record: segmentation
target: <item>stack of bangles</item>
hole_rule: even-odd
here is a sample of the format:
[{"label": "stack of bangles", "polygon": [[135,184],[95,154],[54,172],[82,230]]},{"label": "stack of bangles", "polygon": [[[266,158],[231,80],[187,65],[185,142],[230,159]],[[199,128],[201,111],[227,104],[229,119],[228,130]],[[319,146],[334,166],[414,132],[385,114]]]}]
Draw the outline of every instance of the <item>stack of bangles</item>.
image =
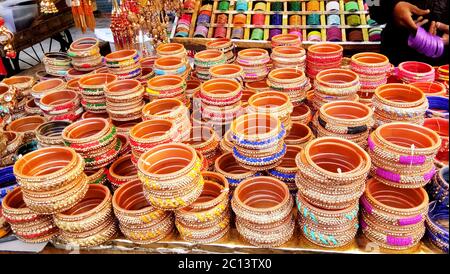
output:
[{"label": "stack of bangles", "polygon": [[61,79],[51,79],[43,81],[37,83],[33,85],[31,92],[31,94],[34,99],[35,103],[39,106],[39,100],[47,93],[53,91],[64,90],[66,87],[66,82]]},{"label": "stack of bangles", "polygon": [[360,85],[359,76],[354,72],[349,70],[343,69],[328,69],[320,71],[316,76],[314,84],[315,88],[312,102],[313,106],[317,111],[320,107],[326,103],[334,101],[358,101],[358,97],[357,93],[360,89]]},{"label": "stack of bangles", "polygon": [[295,194],[297,191],[297,187],[295,183],[295,176],[298,170],[295,161],[296,156],[302,149],[302,147],[294,145],[287,145],[286,153],[283,157],[281,163],[276,167],[267,171],[267,174],[273,177],[278,179],[286,184],[291,194]]},{"label": "stack of bangles", "polygon": [[22,133],[11,131],[1,131],[0,129],[0,137],[3,133],[3,141],[0,139],[0,147],[5,147],[1,150],[0,155],[0,167],[6,166],[13,165],[16,159],[15,158],[15,154],[17,150],[23,143],[24,137]]},{"label": "stack of bangles", "polygon": [[208,50],[215,49],[220,51],[223,52],[226,58],[226,63],[230,64],[234,63],[235,59],[236,59],[235,48],[236,48],[234,43],[229,39],[225,38],[221,39],[219,39],[211,41],[207,43],[206,42],[206,47]]},{"label": "stack of bangles", "polygon": [[312,119],[312,114],[310,108],[305,104],[299,104],[301,105],[294,106],[293,111],[291,114],[291,118],[292,122],[298,122],[307,125]]},{"label": "stack of bangles", "polygon": [[449,202],[449,165],[442,167],[435,175],[432,180],[430,184],[427,185],[427,189],[429,196],[431,199],[436,201],[436,203],[441,204],[447,207],[448,210]]},{"label": "stack of bangles", "polygon": [[279,165],[283,156],[286,152],[286,146],[284,142],[284,138],[286,134],[286,130],[278,118],[270,114],[252,113],[254,114],[245,114],[235,119],[231,125],[231,137],[234,143],[233,154],[236,160],[241,166],[250,170],[259,171],[271,169]]},{"label": "stack of bangles", "polygon": [[219,145],[220,139],[219,137],[212,128],[203,126],[196,126],[192,127],[189,138],[183,142],[193,147],[197,151],[201,153],[206,160],[209,168],[213,166],[216,160],[219,155]]},{"label": "stack of bangles", "polygon": [[81,98],[80,94],[75,91],[69,90],[62,90],[58,91],[53,91],[45,94],[40,100],[39,106],[43,112],[45,118],[49,121],[64,121],[73,122],[79,119],[83,111],[83,107],[81,105]]},{"label": "stack of bangles", "polygon": [[120,50],[111,53],[105,56],[105,61],[107,69],[108,67],[108,72],[115,75],[120,79],[132,79],[139,78],[142,74],[142,70],[140,62],[140,58],[136,50]]},{"label": "stack of bangles", "polygon": [[[270,25],[274,26],[278,26],[282,25],[282,14],[272,14],[270,17]],[[269,40],[272,40],[274,36],[275,37],[281,35],[282,35],[282,29],[278,28],[270,28],[269,31]]]},{"label": "stack of bangles", "polygon": [[271,90],[278,91],[287,95],[294,106],[296,106],[302,103],[306,97],[306,91],[311,88],[310,82],[303,71],[295,68],[278,68],[272,70],[268,75],[267,79],[267,83]]},{"label": "stack of bangles", "polygon": [[436,132],[439,136],[441,140],[441,145],[436,155],[435,162],[436,166],[448,165],[449,159],[449,120],[442,118],[438,118],[429,118],[425,119],[423,126],[432,130]]},{"label": "stack of bangles", "polygon": [[[446,96],[448,97],[449,81],[449,65],[447,64],[448,65],[443,65],[438,67],[436,71],[435,81],[436,79],[436,81],[444,84],[447,90],[447,92]],[[5,81],[4,79],[3,82]]]},{"label": "stack of bangles", "polygon": [[144,105],[143,97],[144,95],[144,88],[138,80],[132,79],[124,79],[115,81],[106,85],[104,91],[106,99],[107,111],[113,121],[130,121],[138,119],[142,117],[142,109]]},{"label": "stack of bangles", "polygon": [[328,25],[335,26],[339,26],[340,24],[340,16],[337,14],[329,14],[327,17],[327,21]]},{"label": "stack of bangles", "polygon": [[293,122],[292,125],[291,129],[289,133],[285,138],[285,143],[288,145],[295,145],[304,148],[311,140],[315,138],[314,133],[313,135],[312,131],[308,125],[297,122]]},{"label": "stack of bangles", "polygon": [[271,42],[271,47],[274,48],[280,46],[299,47],[301,47],[301,37],[295,34],[280,34],[272,37]]},{"label": "stack of bangles", "polygon": [[370,28],[368,32],[369,36],[369,41],[373,42],[380,41],[381,39],[381,33],[383,29],[378,27],[372,27],[374,28]]},{"label": "stack of bangles", "polygon": [[440,96],[445,97],[447,93],[446,87],[442,83],[436,82],[414,82],[409,84],[420,89],[427,97],[428,99],[428,96]]},{"label": "stack of bangles", "polygon": [[189,102],[187,98],[185,93],[186,87],[186,81],[181,77],[177,75],[162,75],[160,76],[156,76],[151,79],[147,81],[147,86],[146,90],[149,95],[150,99],[165,99],[169,98],[178,100],[189,107]]},{"label": "stack of bangles", "polygon": [[[217,26],[214,31],[214,38],[226,38],[227,31],[226,27],[222,26]],[[228,21],[228,18],[223,18],[222,16],[226,17],[226,15],[225,14],[221,14],[218,16],[217,23],[221,22],[223,22],[218,20],[220,19],[226,22]]]},{"label": "stack of bangles", "polygon": [[190,65],[187,62],[185,58],[176,57],[170,56],[165,57],[161,57],[155,60],[154,67],[154,71],[156,76],[169,76],[174,75],[179,76],[185,79],[190,75],[191,69]]},{"label": "stack of bangles", "polygon": [[431,181],[436,171],[434,164],[434,160],[441,144],[441,140],[437,133],[427,128],[415,124],[395,122],[382,125],[372,132],[368,140],[369,153],[372,159],[371,176],[380,182],[398,188],[416,188],[424,186]]},{"label": "stack of bangles", "polygon": [[321,34],[320,30],[312,30],[308,32],[307,36],[307,40],[310,42],[320,42],[322,41]]},{"label": "stack of bangles", "polygon": [[211,19],[212,9],[212,5],[208,4],[201,6],[197,19],[196,26],[194,34],[194,37],[206,38],[208,33],[208,29],[207,25],[210,23]]},{"label": "stack of bangles", "polygon": [[177,23],[177,26],[175,32],[175,37],[187,37],[189,36],[189,32],[191,27],[192,15],[187,13],[183,13]]},{"label": "stack of bangles", "polygon": [[[186,96],[189,100],[190,108],[193,109],[193,98],[194,94],[200,91],[200,87],[202,83],[198,80],[196,79],[186,80],[186,85],[185,94]],[[210,72],[211,74],[211,69]]]},{"label": "stack of bangles", "polygon": [[64,129],[62,134],[65,145],[75,150],[78,154],[82,156],[85,162],[85,170],[97,170],[107,166],[115,160],[118,155],[122,145],[121,140],[117,138],[116,127],[103,118],[87,118],[73,123],[65,128]]},{"label": "stack of bangles", "polygon": [[35,129],[39,126],[47,121],[44,117],[36,115],[32,115],[34,116],[28,116],[12,121],[8,126],[7,124],[6,130],[9,131],[15,132],[23,135],[23,139],[22,141],[23,143],[27,143],[36,139],[36,134]]},{"label": "stack of bangles", "polygon": [[311,45],[308,49],[307,53],[306,62],[306,72],[307,76],[313,79],[319,71],[334,68],[338,68],[341,64],[342,59],[343,55],[343,50],[342,46],[336,44],[326,43]]},{"label": "stack of bangles", "polygon": [[231,35],[231,39],[243,39],[244,34],[244,30],[243,27],[233,27]]},{"label": "stack of bangles", "polygon": [[279,246],[288,241],[293,235],[295,223],[292,212],[293,204],[293,199],[286,184],[275,178],[266,176],[262,176],[257,178],[249,178],[240,183],[235,190],[231,202],[232,208],[236,216],[236,227],[240,235],[251,244],[256,246],[269,248]]},{"label": "stack of bangles", "polygon": [[52,215],[45,215],[39,214],[33,211],[25,204],[21,188],[17,187],[5,196],[2,202],[2,214],[5,219],[10,225],[12,230],[18,239],[27,243],[37,243],[46,242],[54,238],[59,232],[58,228],[54,224]]},{"label": "stack of bangles", "polygon": [[11,86],[15,88],[16,92],[16,96],[18,100],[20,100],[30,95],[31,91],[32,88],[35,82],[35,81],[34,77],[30,76],[11,76],[13,77],[6,78],[1,81],[3,83],[11,87]]},{"label": "stack of bangles", "polygon": [[397,70],[397,78],[405,83],[420,82],[433,82],[435,78],[435,69],[431,66],[425,63],[413,61],[407,61],[399,64]]},{"label": "stack of bangles", "polygon": [[137,169],[132,160],[132,154],[128,154],[120,157],[115,160],[107,170],[107,180],[110,182],[112,190],[115,191],[119,187],[124,184],[131,181],[138,180]]},{"label": "stack of bangles", "polygon": [[102,113],[107,112],[106,98],[105,95],[104,90],[107,84],[115,81],[119,78],[116,75],[108,73],[98,73],[84,76],[79,80],[79,84],[82,97],[81,103],[86,111],[97,113]]},{"label": "stack of bangles", "polygon": [[107,185],[108,181],[107,176],[107,169],[105,168],[101,168],[97,170],[86,170],[85,173],[88,177],[88,184],[98,184]]},{"label": "stack of bangles", "polygon": [[327,41],[339,42],[342,41],[342,33],[340,28],[338,27],[331,27],[326,29],[326,33]]},{"label": "stack of bangles", "polygon": [[187,52],[183,44],[177,43],[164,43],[159,45],[156,49],[156,56],[157,58],[168,57],[176,57],[180,58],[185,61],[187,58]]},{"label": "stack of bangles", "polygon": [[370,170],[371,160],[368,154],[359,146],[353,142],[337,137],[321,137],[312,140],[296,157],[296,163],[299,170],[296,175],[296,183],[300,194],[310,205],[329,211],[348,209],[354,207],[364,190],[366,180]]},{"label": "stack of bangles", "polygon": [[293,110],[293,106],[288,95],[284,93],[273,91],[269,91],[267,92],[261,92],[253,95],[249,98],[248,103],[247,113],[270,114],[279,119],[288,133],[292,124],[290,116]]},{"label": "stack of bangles", "polygon": [[70,121],[50,121],[40,125],[36,129],[36,138],[38,142],[38,146],[41,148],[45,147],[58,146],[64,146],[63,138],[62,137],[62,133],[65,128],[70,125]]},{"label": "stack of bangles", "polygon": [[416,35],[410,34],[408,40],[408,46],[414,49],[419,53],[423,54],[428,57],[433,58],[438,58],[442,56],[444,52],[444,40],[440,36],[429,33],[423,28],[419,26],[415,34]]},{"label": "stack of bangles", "polygon": [[438,96],[427,96],[428,104],[428,108],[425,113],[425,116],[428,118],[436,117],[439,118],[449,119],[449,101],[448,97]]},{"label": "stack of bangles", "polygon": [[154,63],[157,58],[153,56],[154,57],[146,57],[141,59],[140,62],[142,70],[142,75],[138,79],[141,83],[144,88],[146,88],[147,82],[147,81],[155,76],[155,73],[153,68],[154,64]]},{"label": "stack of bangles", "polygon": [[98,184],[90,184],[84,198],[70,209],[56,214],[54,216],[55,225],[61,230],[58,239],[67,244],[77,245],[81,247],[98,246],[116,237],[118,233],[117,222],[113,214],[111,201],[112,196],[108,187]]},{"label": "stack of bangles", "polygon": [[375,127],[387,123],[399,121],[412,123],[422,125],[424,121],[425,113],[429,106],[427,99],[423,92],[419,89],[410,85],[404,84],[385,84],[376,88],[375,93],[372,99],[372,103],[374,110]]},{"label": "stack of bangles", "polygon": [[446,224],[448,224],[448,207],[438,203],[437,201],[434,201],[429,204],[429,210],[425,221],[427,234],[432,243],[446,254],[450,253],[449,252],[449,232],[447,228]]},{"label": "stack of bangles", "polygon": [[273,62],[273,68],[295,68],[304,72],[305,68],[306,52],[302,47],[292,46],[277,46],[272,49],[271,58]]},{"label": "stack of bangles", "polygon": [[238,55],[236,60],[237,64],[242,66],[244,70],[245,75],[244,80],[246,82],[253,82],[262,80],[266,77],[269,72],[268,64],[270,61],[270,57],[267,50],[263,49],[253,48],[248,48],[250,49],[245,49],[238,52]]},{"label": "stack of bangles", "polygon": [[233,64],[224,64],[222,65],[216,65],[210,68],[209,70],[210,76],[211,74],[211,79],[223,78],[235,80],[241,84],[242,87],[244,83],[243,81],[244,79],[244,72],[243,68],[239,65]]},{"label": "stack of bangles", "polygon": [[46,72],[51,75],[60,77],[61,76],[65,76],[67,73],[71,66],[71,59],[68,55],[67,53],[61,52],[47,52],[49,53],[45,53],[42,61],[44,65]]},{"label": "stack of bangles", "polygon": [[142,154],[151,148],[155,147],[156,145],[174,142],[178,142],[179,138],[174,123],[168,120],[160,119],[151,119],[153,120],[144,121],[137,124],[131,128],[129,137],[131,146],[132,156],[131,160],[137,167],[138,160]]},{"label": "stack of bangles", "polygon": [[201,194],[203,189],[204,181],[200,171],[202,164],[195,150],[191,147],[185,144],[179,143],[170,143],[166,144],[161,144],[154,147],[142,154],[138,161],[138,175],[144,186],[144,193],[145,197],[150,204],[155,207],[164,210],[177,210],[188,206],[195,202]]},{"label": "stack of bangles", "polygon": [[78,79],[86,75],[91,74],[96,72],[94,71],[79,71],[74,68],[70,68],[65,75],[65,78],[67,82],[71,81],[72,80]]},{"label": "stack of bangles", "polygon": [[217,65],[225,64],[227,61],[225,54],[221,51],[214,49],[208,49],[199,52],[195,54],[194,58],[195,72],[196,77],[201,81],[205,81],[211,79],[211,76],[209,72],[210,68]]},{"label": "stack of bangles", "polygon": [[142,111],[143,115],[143,120],[164,119],[173,122],[175,132],[179,141],[183,141],[188,139],[192,126],[189,115],[189,109],[180,101],[176,99],[169,98],[163,99],[155,100],[145,106]]},{"label": "stack of bangles", "polygon": [[164,211],[151,206],[145,197],[142,183],[139,179],[126,183],[121,186],[115,191],[112,199],[112,203],[115,215],[119,222],[119,227],[124,236],[134,243],[142,245],[152,243],[160,240],[164,238],[172,232],[174,228],[174,219],[173,214],[169,211]]},{"label": "stack of bangles", "polygon": [[72,207],[84,197],[88,188],[87,177],[83,172],[85,164],[80,155],[76,153],[73,149],[65,147],[50,147],[36,150],[29,153],[18,159],[14,165],[14,173],[23,195],[23,199],[27,207],[39,214],[53,214],[64,211]]},{"label": "stack of bangles", "polygon": [[315,115],[313,122],[314,126],[317,131],[317,137],[330,136],[343,138],[354,142],[366,150],[367,148],[367,141],[370,131],[374,124],[373,115],[373,110],[369,107],[359,102],[345,101],[336,101],[324,104]]},{"label": "stack of bangles", "polygon": [[103,58],[100,53],[99,42],[96,38],[89,37],[85,37],[77,40],[73,42],[70,46],[69,50],[67,51],[68,55],[72,60],[72,66],[78,71],[92,71],[102,66],[103,66]]},{"label": "stack of bangles", "polygon": [[223,154],[219,156],[216,160],[214,164],[214,170],[218,173],[222,174],[227,180],[230,186],[231,191],[233,191],[239,183],[246,179],[256,176],[260,176],[261,173],[250,170],[243,167],[237,162],[233,155],[231,151],[233,147],[231,147],[229,152],[227,151],[223,151]]},{"label": "stack of bangles", "polygon": [[255,92],[269,91],[272,90],[268,84],[266,79],[264,79],[264,80],[252,82],[246,82],[245,84],[245,88],[251,90]]},{"label": "stack of bangles", "polygon": [[361,97],[363,97],[367,100],[371,99],[377,87],[387,83],[387,75],[391,67],[389,61],[387,57],[381,54],[369,52],[364,52],[355,54],[351,58],[350,69],[359,75],[361,87],[358,93]]},{"label": "stack of bangles", "polygon": [[212,79],[205,82],[201,87],[199,94],[201,101],[201,112],[202,118],[215,125],[228,125],[237,117],[242,113],[241,101],[242,91],[241,85],[236,80],[217,78],[219,79]]},{"label": "stack of bangles", "polygon": [[217,241],[226,235],[230,227],[229,189],[229,185],[227,179],[221,174],[213,172],[201,172],[204,182],[203,190],[198,199],[189,206],[176,211],[175,215],[176,219],[175,224],[182,238],[187,241],[197,243],[207,243]]},{"label": "stack of bangles", "polygon": [[1,168],[0,171],[0,204],[1,206],[2,201],[7,194],[11,192],[19,186],[17,183],[15,176],[13,172],[13,166],[6,166],[8,167]]},{"label": "stack of bangles", "polygon": [[416,246],[425,233],[425,221],[428,210],[428,205],[429,201],[427,193],[423,188],[407,189],[398,189],[394,187],[386,185],[373,178],[368,181],[364,194],[360,199],[362,216],[360,222],[364,236],[369,240],[379,245],[380,247],[393,250],[405,250]]}]

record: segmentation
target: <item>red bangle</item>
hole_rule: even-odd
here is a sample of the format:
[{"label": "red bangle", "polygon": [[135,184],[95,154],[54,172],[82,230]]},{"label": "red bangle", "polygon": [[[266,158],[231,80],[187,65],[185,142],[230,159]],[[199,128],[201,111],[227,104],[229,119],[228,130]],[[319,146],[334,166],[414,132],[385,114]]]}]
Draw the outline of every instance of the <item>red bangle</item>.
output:
[{"label": "red bangle", "polygon": [[260,13],[256,14],[255,13],[252,17],[252,24],[255,25],[261,26],[264,25],[265,21],[265,15]]}]

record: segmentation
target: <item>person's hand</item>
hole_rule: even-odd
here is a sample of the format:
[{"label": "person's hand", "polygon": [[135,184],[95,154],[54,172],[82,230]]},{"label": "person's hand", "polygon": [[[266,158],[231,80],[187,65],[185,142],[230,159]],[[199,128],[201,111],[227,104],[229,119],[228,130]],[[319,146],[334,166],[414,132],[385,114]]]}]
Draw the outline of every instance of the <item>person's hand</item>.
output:
[{"label": "person's hand", "polygon": [[[448,45],[449,43],[449,26],[450,25],[439,22],[432,22],[435,23],[431,25],[434,25],[434,34],[436,34],[436,30],[439,30],[443,32],[442,38],[444,42],[445,45]],[[431,30],[431,27],[430,28]]]},{"label": "person's hand", "polygon": [[430,11],[431,10],[423,10],[412,4],[407,2],[401,1],[395,5],[393,12],[393,19],[396,24],[402,27],[406,28],[411,31],[416,31],[417,27],[416,23],[412,18],[412,14],[419,16],[427,15]]}]

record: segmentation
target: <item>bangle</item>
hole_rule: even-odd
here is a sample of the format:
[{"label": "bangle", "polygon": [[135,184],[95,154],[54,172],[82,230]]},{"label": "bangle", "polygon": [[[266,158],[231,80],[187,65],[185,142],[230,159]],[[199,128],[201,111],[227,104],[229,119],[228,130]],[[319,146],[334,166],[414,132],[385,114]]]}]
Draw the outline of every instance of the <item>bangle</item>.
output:
[{"label": "bangle", "polygon": [[326,11],[338,11],[340,10],[339,6],[339,2],[337,1],[330,1],[326,3]]},{"label": "bangle", "polygon": [[449,159],[448,153],[449,151],[449,140],[448,131],[449,123],[448,119],[440,118],[434,117],[436,118],[426,118],[424,123],[423,126],[430,129],[435,131],[440,137],[441,141],[441,145],[440,148],[437,153],[435,158],[437,162],[447,163]]},{"label": "bangle", "polygon": [[[293,2],[288,2],[288,10],[291,11],[300,11],[301,9],[301,2],[299,1],[291,1]],[[280,7],[280,12],[282,9],[282,7]],[[274,2],[277,3],[281,3],[279,2]]]},{"label": "bangle", "polygon": [[71,124],[67,121],[51,121],[42,124],[36,128],[36,138],[38,141],[40,147],[63,146],[64,144],[62,136],[62,132],[64,128]]},{"label": "bangle", "polygon": [[35,129],[40,125],[46,122],[46,118],[39,116],[28,116],[26,117],[20,118],[11,122],[6,128],[7,131],[11,131],[24,134],[23,135],[23,142],[26,143],[35,139]]},{"label": "bangle", "polygon": [[90,72],[102,66],[103,64],[103,59],[100,53],[99,42],[96,38],[87,37],[81,38],[73,42],[67,52],[68,56],[72,59],[72,66],[78,71],[83,71]]},{"label": "bangle", "polygon": [[408,62],[403,62],[398,65],[398,73],[397,77],[401,80],[406,83],[415,82],[433,82],[435,75],[435,69],[431,66],[427,64],[419,62],[411,61],[406,61]]},{"label": "bangle", "polygon": [[238,0],[235,5],[236,11],[247,11],[248,9],[248,2],[245,0]]},{"label": "bangle", "polygon": [[309,77],[313,79],[320,70],[335,68],[339,67],[341,63],[343,54],[343,49],[340,45],[328,43],[319,44],[310,46],[307,53],[307,57],[306,61],[307,65],[306,73]]},{"label": "bangle", "polygon": [[362,31],[358,29],[353,29],[355,30],[350,31],[348,35],[348,40],[354,42],[362,42],[363,40],[363,36]]},{"label": "bangle", "polygon": [[321,41],[321,33],[318,31],[313,31],[315,30],[308,32],[307,39],[308,37],[308,41],[319,42]]},{"label": "bangle", "polygon": [[228,11],[229,7],[229,1],[225,1],[223,0],[221,1],[220,1],[218,5],[218,9],[221,11]]},{"label": "bangle", "polygon": [[314,13],[307,15],[307,24],[310,25],[320,25],[320,14]]},{"label": "bangle", "polygon": [[42,81],[36,84],[32,87],[31,95],[36,99],[40,99],[42,96],[51,91],[55,91],[62,90],[65,88],[66,84],[63,80],[59,79],[50,79],[48,80]]},{"label": "bangle", "polygon": [[134,165],[131,160],[131,155],[129,154],[118,158],[118,159],[113,162],[107,171],[107,178],[111,185],[114,191],[115,190],[122,185],[130,181],[138,180],[136,167]]},{"label": "bangle", "polygon": [[[302,71],[305,69],[306,52],[304,48],[293,46],[275,46],[272,50],[271,58],[272,60],[274,69],[283,68],[296,68]],[[272,37],[272,44],[274,41],[274,37]]]},{"label": "bangle", "polygon": [[[168,57],[177,57],[183,59],[183,60],[187,58],[187,52],[183,44],[177,43],[163,43],[165,44],[160,44],[156,49],[156,54],[157,58]],[[145,58],[141,60],[141,66],[143,62]]]},{"label": "bangle", "polygon": [[355,72],[359,75],[361,86],[361,92],[373,93],[378,86],[386,84],[387,80],[387,74],[390,70],[390,66],[389,61],[387,57],[381,54],[375,53],[365,52],[353,55],[350,62],[350,66],[351,70]]},{"label": "bangle", "polygon": [[295,163],[295,158],[298,153],[302,150],[302,147],[293,145],[287,145],[286,153],[283,157],[280,165],[274,168],[267,171],[268,175],[269,175],[285,183],[291,193],[297,193],[297,188],[295,184],[295,175],[298,170]]},{"label": "bangle", "polygon": [[2,201],[5,196],[19,186],[17,183],[16,179],[13,172],[13,166],[6,166],[8,167],[1,168],[0,171],[0,202]]},{"label": "bangle", "polygon": [[251,82],[263,80],[267,75],[269,71],[267,65],[270,61],[270,57],[267,50],[254,48],[252,49],[246,49],[239,51],[237,57],[236,62],[243,67],[245,75],[244,82]]},{"label": "bangle", "polygon": [[[231,202],[232,208],[236,215],[236,225],[239,233],[249,242],[253,245],[261,247],[272,247],[280,245],[286,242],[292,237],[294,229],[294,222],[292,212],[293,200],[286,185],[282,182],[274,178],[265,176],[261,176],[256,179],[254,178],[247,179],[240,183],[236,188]],[[259,207],[256,209],[253,205],[257,204],[258,197],[257,192],[262,189],[270,189],[266,194],[273,203],[266,203],[264,207]]]},{"label": "bangle", "polygon": [[106,85],[104,89],[105,94],[106,98],[107,110],[112,120],[127,121],[134,120],[137,118],[141,118],[141,111],[144,104],[143,98],[144,94],[144,88],[138,80],[130,79],[126,79],[124,80],[118,80]]},{"label": "bangle", "polygon": [[215,161],[214,166],[214,170],[219,173],[223,175],[227,180],[230,185],[230,189],[233,191],[238,184],[245,179],[255,176],[259,176],[261,174],[254,171],[245,168],[239,165],[231,152],[226,152],[218,157]]},{"label": "bangle", "polygon": [[[340,19],[339,15],[335,14],[329,14],[327,17],[328,26],[329,25],[340,25]],[[328,2],[331,3],[333,2]]]},{"label": "bangle", "polygon": [[350,12],[355,12],[359,10],[358,3],[354,1],[349,1],[344,4],[344,10]]},{"label": "bangle", "polygon": [[235,47],[234,43],[232,43],[230,39],[222,38],[224,39],[218,39],[207,43],[206,46],[207,49],[215,49],[220,51],[223,52],[227,60],[226,63],[230,64],[234,62],[236,58],[235,51]]},{"label": "bangle", "polygon": [[320,9],[319,1],[315,0],[311,0],[306,3],[307,12],[308,11],[319,11]]},{"label": "bangle", "polygon": [[256,26],[263,26],[265,22],[265,15],[260,13],[257,13],[252,16],[252,24]]},{"label": "bangle", "polygon": [[327,28],[326,31],[327,41],[340,41],[342,40],[342,36],[341,29],[337,27],[330,27],[332,28]]},{"label": "bangle", "polygon": [[290,145],[295,145],[304,148],[314,137],[314,136],[311,129],[305,124],[304,124],[297,122],[293,122],[292,125],[291,129],[285,139],[285,143],[289,146]]},{"label": "bangle", "polygon": [[426,118],[438,117],[448,119],[449,115],[449,113],[448,98],[440,96],[427,96],[427,98],[429,106],[425,113]]},{"label": "bangle", "polygon": [[297,35],[293,34],[280,34],[272,37],[271,41],[271,45],[273,49],[278,46],[290,46],[301,47],[301,37]]},{"label": "bangle", "polygon": [[427,233],[432,243],[443,251],[443,252],[448,253],[449,249],[448,239],[448,231],[440,224],[448,221],[448,207],[442,206],[444,205],[438,204],[435,200],[429,204],[429,209],[428,213],[426,217],[426,225]]},{"label": "bangle", "polygon": [[352,15],[347,16],[347,24],[351,26],[357,26],[361,24],[361,20],[359,15],[352,14]]},{"label": "bangle", "polygon": [[210,68],[209,71],[210,74],[212,79],[221,78],[229,79],[234,80],[238,82],[242,85],[243,85],[244,72],[242,67],[238,65],[232,64],[223,64],[221,65],[217,65]]},{"label": "bangle", "polygon": [[242,27],[234,27],[232,30],[231,39],[242,39],[243,37],[243,32],[244,32]]},{"label": "bangle", "polygon": [[449,182],[448,180],[449,170],[448,166],[445,166],[438,171],[435,175],[431,182],[432,183],[427,186],[427,191],[431,199],[436,201],[436,203],[441,204],[445,206],[448,206],[449,202]]},{"label": "bangle", "polygon": [[212,77],[209,73],[209,68],[210,68],[216,65],[225,64],[227,60],[223,52],[215,49],[209,49],[211,50],[206,50],[196,53],[194,57],[195,71],[197,77],[202,81],[208,80]]},{"label": "bangle", "polygon": [[415,82],[409,84],[420,89],[427,97],[431,95],[432,96],[445,96],[446,94],[446,90],[445,86],[441,83],[437,82]]},{"label": "bangle", "polygon": [[263,40],[263,30],[259,28],[256,28],[252,30],[251,38],[249,39],[254,40]]},{"label": "bangle", "polygon": [[233,24],[236,25],[244,25],[246,23],[247,17],[245,14],[235,14],[233,18]]}]

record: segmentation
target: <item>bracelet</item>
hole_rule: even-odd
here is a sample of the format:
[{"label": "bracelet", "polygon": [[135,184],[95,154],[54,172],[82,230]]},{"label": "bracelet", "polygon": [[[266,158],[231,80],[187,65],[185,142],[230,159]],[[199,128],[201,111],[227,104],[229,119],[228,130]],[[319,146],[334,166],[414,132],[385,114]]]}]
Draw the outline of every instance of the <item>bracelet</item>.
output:
[{"label": "bracelet", "polygon": [[440,96],[427,96],[427,99],[429,104],[428,108],[425,113],[425,117],[428,118],[436,117],[440,118],[449,119],[449,115],[448,98]]},{"label": "bracelet", "polygon": [[439,223],[444,223],[448,218],[448,214],[445,213],[448,212],[448,208],[433,201],[434,202],[430,202],[428,214],[426,216],[426,223],[427,233],[430,238],[432,243],[442,250],[443,252],[448,253],[449,248],[448,243],[449,238],[448,231]]},{"label": "bracelet", "polygon": [[355,12],[359,10],[358,3],[354,1],[349,1],[344,4],[344,10],[350,12]]}]

